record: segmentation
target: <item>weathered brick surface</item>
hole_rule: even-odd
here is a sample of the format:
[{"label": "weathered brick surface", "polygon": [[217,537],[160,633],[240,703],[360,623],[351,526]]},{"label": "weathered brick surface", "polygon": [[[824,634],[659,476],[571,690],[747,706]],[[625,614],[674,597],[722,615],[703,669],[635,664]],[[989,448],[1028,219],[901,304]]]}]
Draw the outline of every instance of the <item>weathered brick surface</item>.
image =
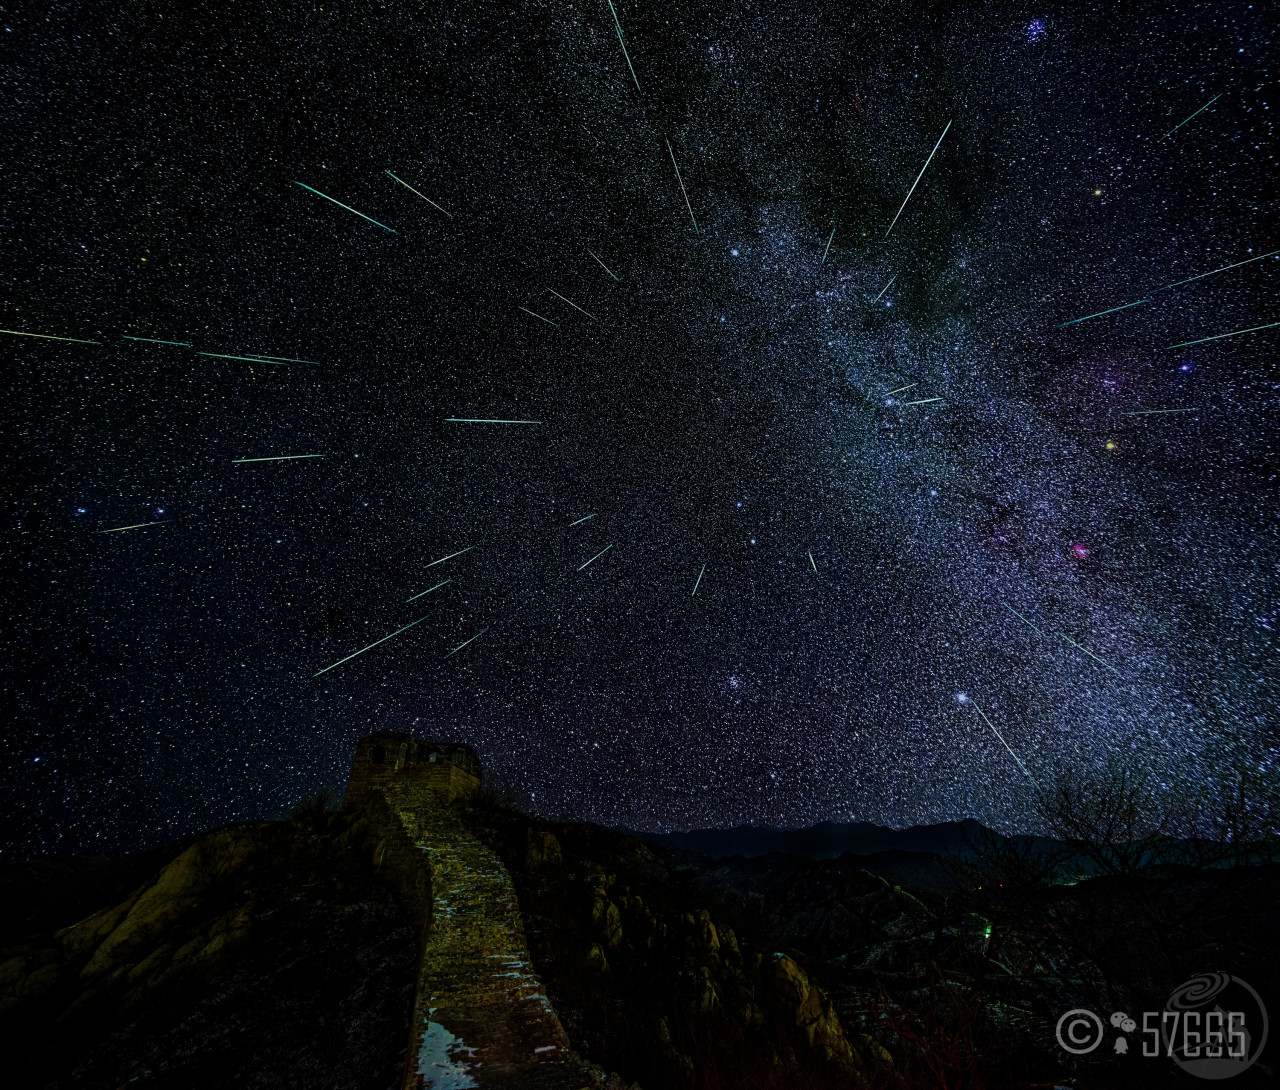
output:
[{"label": "weathered brick surface", "polygon": [[[415,775],[404,761],[399,774],[382,766],[353,772],[347,801],[363,802],[375,840],[374,861],[414,916],[423,949],[405,1083],[406,1090],[451,1090],[474,1087],[508,1090],[583,1090],[600,1085],[600,1075],[570,1050],[568,1039],[532,967],[514,885],[499,857],[473,834],[450,804],[459,785],[455,771],[477,785],[479,779],[460,767],[440,777],[433,768]],[[370,749],[365,739],[356,758]]]}]

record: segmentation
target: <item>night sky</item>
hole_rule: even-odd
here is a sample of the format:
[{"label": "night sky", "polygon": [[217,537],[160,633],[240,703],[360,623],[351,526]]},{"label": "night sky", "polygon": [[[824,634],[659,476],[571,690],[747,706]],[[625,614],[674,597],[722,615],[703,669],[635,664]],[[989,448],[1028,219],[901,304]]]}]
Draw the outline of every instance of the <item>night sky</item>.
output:
[{"label": "night sky", "polygon": [[[1275,216],[1277,19],[1268,3],[1064,4],[615,3],[633,77],[607,0],[443,3],[7,5],[0,9],[3,329],[97,343],[3,335],[4,604],[0,620],[0,858],[129,850],[227,821],[277,815],[310,791],[342,787],[356,738],[379,728],[470,744],[521,803],[540,813],[646,829],[867,820],[898,826],[974,816],[1004,830],[1030,827],[1035,783],[1121,761],[1173,784],[1277,767],[1280,327],[1168,348],[1279,321]],[[322,674],[317,672],[413,622],[413,627]]]}]

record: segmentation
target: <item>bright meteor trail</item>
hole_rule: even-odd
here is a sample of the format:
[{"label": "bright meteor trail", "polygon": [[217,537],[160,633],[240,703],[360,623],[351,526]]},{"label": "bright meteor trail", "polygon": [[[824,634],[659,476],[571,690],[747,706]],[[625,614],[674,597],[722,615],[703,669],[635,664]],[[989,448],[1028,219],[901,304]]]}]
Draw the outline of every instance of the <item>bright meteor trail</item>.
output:
[{"label": "bright meteor trail", "polygon": [[49,335],[7,330],[0,330],[0,333],[4,333],[12,335],[79,343],[93,344],[97,345],[103,343],[93,340],[87,340]]},{"label": "bright meteor trail", "polygon": [[316,677],[342,664],[402,632],[425,620],[428,615],[424,616],[413,622],[380,639],[360,650],[317,672],[312,678]]},{"label": "bright meteor trail", "polygon": [[428,568],[435,565],[472,550],[476,546],[471,546],[464,549],[431,562],[424,567]]},{"label": "bright meteor trail", "polygon": [[594,316],[578,305],[562,295],[558,292],[548,287],[549,291],[568,304],[586,315],[594,321],[599,321]]},{"label": "bright meteor trail", "polygon": [[1280,254],[1280,249],[1268,253],[1210,271],[1181,281],[1175,282],[1157,290],[1161,291],[1184,284],[1247,264]]},{"label": "bright meteor trail", "polygon": [[592,518],[596,517],[596,513],[592,513],[579,519],[569,525],[571,527],[575,526]]},{"label": "bright meteor trail", "polygon": [[623,34],[617,14],[613,4],[612,0],[608,0],[611,12],[614,19],[618,37],[627,63],[638,91],[641,90],[638,82],[638,78],[633,67],[624,41]]},{"label": "bright meteor trail", "polygon": [[678,181],[694,226],[696,234],[700,234],[689,200],[669,140],[665,141],[676,173]]},{"label": "bright meteor trail", "polygon": [[896,279],[896,274],[890,279],[890,280],[873,300],[873,304],[881,298]]},{"label": "bright meteor trail", "polygon": [[825,266],[825,261],[829,252],[834,236],[836,228],[833,224],[832,232],[829,237],[828,242],[821,261],[820,266]]},{"label": "bright meteor trail", "polygon": [[522,420],[488,419],[465,418],[445,418],[445,422],[478,423],[501,424],[526,424],[537,425],[542,423],[540,421]]},{"label": "bright meteor trail", "polygon": [[279,456],[268,457],[235,459],[231,464],[236,464],[252,462],[259,462],[315,458],[323,458],[324,454],[305,454],[303,455]]},{"label": "bright meteor trail", "polygon": [[406,604],[426,595],[439,588],[452,582],[452,580],[450,579],[437,584],[429,589],[411,597],[410,599],[406,600]]},{"label": "bright meteor trail", "polygon": [[612,543],[611,543],[577,569],[580,572],[613,547]]},{"label": "bright meteor trail", "polygon": [[184,342],[175,342],[150,338],[129,336],[130,335],[123,335],[123,339],[150,343],[186,347],[192,347],[191,344]]},{"label": "bright meteor trail", "polygon": [[468,640],[449,651],[444,657],[447,658],[456,652],[461,650],[477,639],[487,631],[487,626]]},{"label": "bright meteor trail", "polygon": [[169,523],[171,520],[162,520],[155,522],[151,522],[139,524],[135,524],[99,531],[101,533],[117,532],[121,531]]},{"label": "bright meteor trail", "polygon": [[886,232],[886,237],[888,237],[915,189],[946,134],[952,122],[948,121],[947,125],[934,148],[916,179]]},{"label": "bright meteor trail", "polygon": [[975,701],[970,698],[970,702],[981,717],[997,738],[1010,754],[1023,772],[1034,783],[1034,778],[1023,763],[1001,735]]},{"label": "bright meteor trail", "polygon": [[588,254],[616,281],[621,282],[619,277],[596,255],[591,250],[587,249]]},{"label": "bright meteor trail", "polygon": [[413,187],[396,176],[390,170],[386,170],[385,173],[400,184],[414,193],[451,219],[454,217],[449,213],[435,202],[428,198]]},{"label": "bright meteor trail", "polygon": [[1206,109],[1219,98],[1222,97],[1222,92],[1211,99],[1196,111],[1162,136],[1160,139],[1166,138]]},{"label": "bright meteor trail", "polygon": [[392,233],[398,233],[396,231],[341,202],[305,184],[295,180],[295,184],[297,184],[303,188],[319,195],[343,208]]},{"label": "bright meteor trail", "polygon": [[1189,346],[1243,334],[1271,328],[1280,325],[1280,322],[1234,331],[1232,332],[1168,346],[1166,346],[1166,350],[1176,348]]},{"label": "bright meteor trail", "polygon": [[1083,317],[1058,324],[1060,328],[1089,320],[1093,318],[1143,304],[1150,301],[1149,299],[1143,299],[1132,303],[1112,308]]},{"label": "bright meteor trail", "polygon": [[559,323],[544,317],[522,306],[518,306],[519,309],[532,316],[557,328],[559,328]]},{"label": "bright meteor trail", "polygon": [[691,596],[696,596],[697,591],[706,568],[706,563],[704,562],[695,583]]}]

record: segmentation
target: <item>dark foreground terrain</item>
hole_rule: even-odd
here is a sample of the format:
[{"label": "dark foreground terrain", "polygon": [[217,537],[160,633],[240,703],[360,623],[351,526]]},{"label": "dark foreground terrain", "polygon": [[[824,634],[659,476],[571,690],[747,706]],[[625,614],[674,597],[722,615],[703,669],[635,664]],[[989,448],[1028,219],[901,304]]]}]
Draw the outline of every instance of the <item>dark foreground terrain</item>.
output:
[{"label": "dark foreground terrain", "polygon": [[[1037,858],[995,839],[955,863],[929,853],[895,852],[816,859],[778,853],[719,859],[593,827],[537,820],[489,800],[464,810],[471,827],[499,853],[515,880],[534,964],[575,1047],[591,1061],[648,1090],[862,1087],[1163,1087],[1203,1085],[1163,1059],[1115,1053],[1112,1028],[1098,1051],[1073,1060],[1054,1041],[1055,1020],[1070,1007],[1133,1012],[1161,1009],[1171,989],[1197,972],[1218,971],[1243,976],[1276,1008],[1280,872],[1274,865],[1217,869],[1163,867],[1069,883],[1037,869]],[[233,827],[124,859],[31,862],[0,868],[0,1038],[7,1085],[22,1087],[205,1087],[392,1088],[401,1082],[418,953],[414,933],[386,887],[373,874],[363,819],[312,805],[288,821]],[[1232,1087],[1274,1086],[1273,1044],[1252,1069],[1232,1080]]]}]

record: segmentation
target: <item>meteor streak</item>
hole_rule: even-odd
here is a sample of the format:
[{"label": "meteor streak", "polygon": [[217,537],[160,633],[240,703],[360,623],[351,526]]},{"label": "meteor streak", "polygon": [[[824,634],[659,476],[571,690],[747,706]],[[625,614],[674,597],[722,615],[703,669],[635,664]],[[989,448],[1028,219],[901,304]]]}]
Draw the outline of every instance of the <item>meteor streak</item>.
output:
[{"label": "meteor streak", "polygon": [[236,464],[252,462],[261,462],[281,460],[288,460],[314,458],[323,458],[324,454],[306,454],[302,455],[280,456],[253,458],[245,458],[232,460],[232,464]]},{"label": "meteor streak", "polygon": [[18,331],[0,330],[0,333],[44,339],[50,339],[60,341],[67,341],[76,343],[99,344],[103,343],[93,340],[88,340],[65,337],[32,333]]},{"label": "meteor streak", "polygon": [[894,275],[877,296],[872,300],[873,304],[881,298],[896,279],[896,273]]},{"label": "meteor streak", "polygon": [[696,234],[700,234],[683,182],[669,140],[666,141],[668,149],[687,207],[694,225]]},{"label": "meteor streak", "polygon": [[465,642],[454,648],[443,657],[448,658],[453,654],[461,650],[477,639],[489,630],[487,626]]},{"label": "meteor streak", "polygon": [[199,351],[198,355],[214,358],[221,358],[246,361],[250,362],[269,363],[273,365],[283,365],[264,357],[221,354]]},{"label": "meteor streak", "polygon": [[705,561],[696,580],[691,596],[695,596],[706,567]]},{"label": "meteor streak", "polygon": [[317,194],[347,210],[392,233],[398,233],[396,231],[341,202],[305,184],[295,180],[295,184],[297,184],[303,188]]},{"label": "meteor streak", "polygon": [[974,700],[970,697],[970,702],[987,725],[1010,754],[1023,772],[1030,779],[1035,783],[1034,777],[1029,772],[1026,767]]},{"label": "meteor streak", "polygon": [[1122,676],[1120,672],[1089,650],[1063,634],[1058,633],[1067,643],[1080,650],[1094,659],[1118,676]]},{"label": "meteor streak", "polygon": [[385,173],[406,188],[413,192],[421,198],[451,219],[454,217],[449,213],[435,202],[428,198],[413,187],[396,176],[390,170],[386,170]]},{"label": "meteor streak", "polygon": [[814,571],[817,573],[816,563],[814,561],[811,550],[808,550],[808,556]]},{"label": "meteor streak", "polygon": [[619,20],[615,9],[612,0],[608,0],[621,46],[638,91],[641,91],[638,80],[628,54]]},{"label": "meteor streak", "polygon": [[520,305],[518,308],[526,313],[557,328],[559,327],[559,323],[546,318]]},{"label": "meteor streak", "polygon": [[933,398],[917,400],[909,402],[903,403],[904,407],[914,405],[931,403],[943,400],[943,397],[933,397]]},{"label": "meteor streak", "polygon": [[577,569],[580,572],[614,546],[611,543]]},{"label": "meteor streak", "polygon": [[951,121],[948,121],[947,125],[934,148],[916,179],[886,232],[886,237],[888,237],[906,205],[937,150],[950,127]]},{"label": "meteor streak", "polygon": [[836,229],[834,225],[821,261],[820,267],[824,266],[828,254],[833,240]]},{"label": "meteor streak", "polygon": [[315,361],[309,361],[292,358],[285,358],[265,356],[256,356],[251,358],[267,362],[275,362],[282,363],[293,362],[316,365],[320,365]]},{"label": "meteor streak", "polygon": [[537,425],[542,423],[540,421],[520,420],[490,419],[461,418],[445,418],[445,422],[478,423],[501,424],[526,424]]},{"label": "meteor streak", "polygon": [[471,546],[464,549],[439,559],[431,562],[424,567],[428,568],[462,554],[475,548],[475,546]]},{"label": "meteor streak", "polygon": [[1214,102],[1222,96],[1222,92],[1211,99],[1199,109],[1192,114],[1166,133],[1160,139],[1166,138],[1189,121],[1209,107]]},{"label": "meteor streak", "polygon": [[1180,408],[1176,409],[1146,410],[1125,412],[1121,415],[1141,415],[1188,412],[1198,410],[1195,408]]},{"label": "meteor streak", "polygon": [[425,620],[428,615],[424,616],[413,622],[380,639],[360,650],[317,672],[313,677],[317,677],[326,672],[342,664],[402,632]]},{"label": "meteor streak", "polygon": [[1028,620],[1018,611],[1014,609],[1006,603],[1004,603],[1007,609],[1042,636],[1044,635],[1043,631]]},{"label": "meteor streak", "polygon": [[1139,305],[1150,301],[1150,299],[1143,299],[1138,301],[1095,313],[1081,318],[1075,319],[1059,324],[1058,328],[1060,328],[1088,320],[1100,316]]},{"label": "meteor streak", "polygon": [[620,282],[620,278],[596,255],[591,251],[588,248],[587,251],[614,280]]},{"label": "meteor streak", "polygon": [[1168,346],[1166,346],[1166,350],[1180,347],[1184,347],[1216,340],[1275,327],[1280,324],[1280,322],[1277,322],[1214,336]]},{"label": "meteor streak", "polygon": [[598,320],[592,315],[584,309],[554,290],[548,287],[549,291],[568,304],[586,315],[594,321]]},{"label": "meteor streak", "polygon": [[1206,277],[1272,256],[1280,253],[1280,249],[1268,253],[1210,271],[1181,281],[1175,282],[1157,290],[1161,291]]},{"label": "meteor streak", "polygon": [[406,604],[426,595],[439,588],[453,581],[450,579],[442,582],[406,600]]},{"label": "meteor streak", "polygon": [[156,522],[151,522],[139,524],[135,524],[99,531],[101,533],[116,532],[168,523],[173,520],[161,520]]},{"label": "meteor streak", "polygon": [[184,342],[175,342],[150,338],[129,336],[130,335],[123,335],[123,339],[151,343],[187,347],[192,347],[192,345]]},{"label": "meteor streak", "polygon": [[918,383],[913,383],[906,386],[895,389],[887,392],[884,396],[890,396],[893,394],[902,392],[915,387]]},{"label": "meteor streak", "polygon": [[596,517],[596,513],[592,513],[570,524],[570,528],[571,527],[575,526],[592,518]]}]

